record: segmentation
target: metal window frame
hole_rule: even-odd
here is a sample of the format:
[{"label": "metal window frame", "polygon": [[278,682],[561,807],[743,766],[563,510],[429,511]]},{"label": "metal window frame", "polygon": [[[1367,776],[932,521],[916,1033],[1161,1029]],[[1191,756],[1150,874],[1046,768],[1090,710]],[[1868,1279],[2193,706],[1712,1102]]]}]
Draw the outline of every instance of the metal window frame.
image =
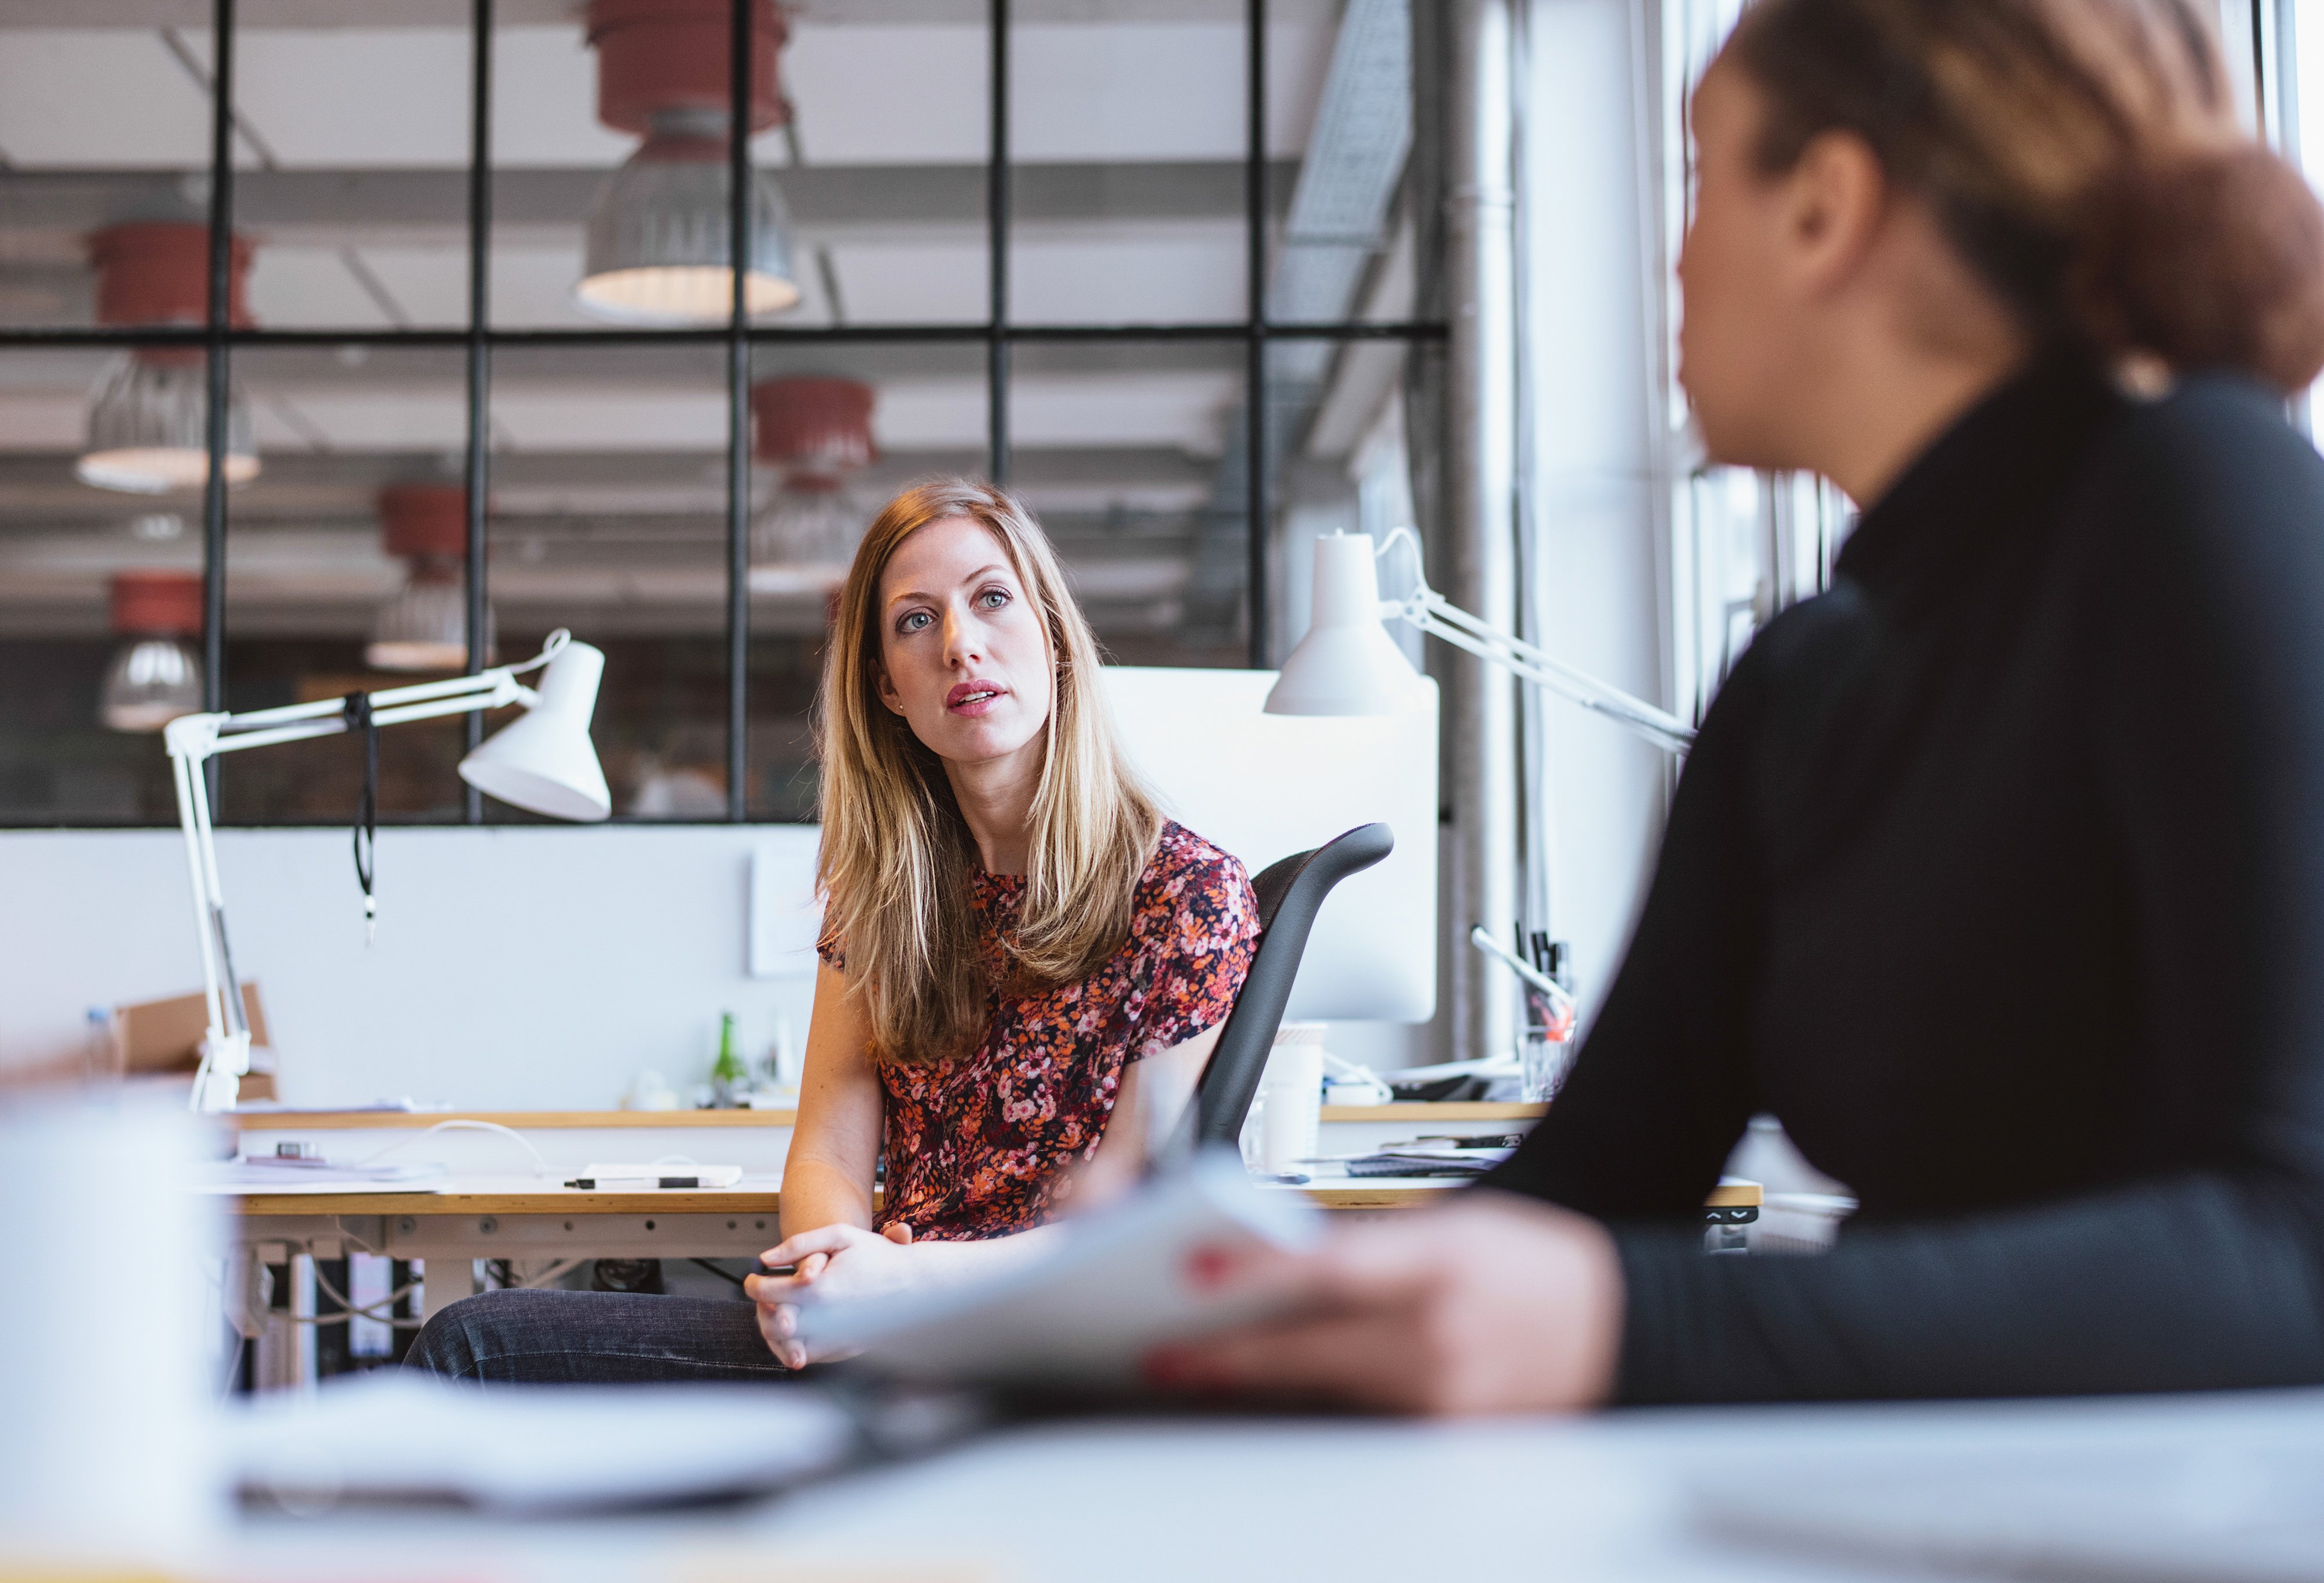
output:
[{"label": "metal window frame", "polygon": [[[485,668],[492,356],[498,347],[715,344],[727,350],[727,823],[752,822],[747,799],[749,597],[747,580],[751,470],[749,397],[753,348],[784,344],[980,343],[987,349],[988,475],[1005,486],[1012,452],[1009,414],[1012,348],[1019,344],[1211,343],[1241,346],[1245,377],[1248,664],[1264,669],[1270,651],[1268,537],[1272,496],[1268,455],[1267,347],[1271,341],[1444,341],[1448,328],[1434,320],[1274,322],[1267,315],[1268,241],[1267,0],[1245,0],[1245,313],[1241,319],[1020,325],[1009,317],[1011,209],[1010,0],[987,0],[991,69],[987,171],[989,316],[983,324],[752,325],[745,307],[750,161],[748,117],[753,0],[733,0],[729,142],[733,301],[727,322],[712,328],[498,329],[489,321],[493,171],[491,125],[494,0],[471,0],[471,116],[467,211],[468,321],[464,328],[347,329],[235,327],[228,319],[234,182],[235,0],[212,0],[213,60],[209,163],[210,273],[207,319],[200,328],[0,327],[0,349],[198,347],[206,353],[209,467],[203,496],[205,692],[208,709],[226,708],[226,420],[232,353],[244,347],[458,347],[465,355],[468,674]],[[482,797],[466,791],[463,821],[483,823]],[[480,739],[481,719],[467,720],[470,745]]]}]

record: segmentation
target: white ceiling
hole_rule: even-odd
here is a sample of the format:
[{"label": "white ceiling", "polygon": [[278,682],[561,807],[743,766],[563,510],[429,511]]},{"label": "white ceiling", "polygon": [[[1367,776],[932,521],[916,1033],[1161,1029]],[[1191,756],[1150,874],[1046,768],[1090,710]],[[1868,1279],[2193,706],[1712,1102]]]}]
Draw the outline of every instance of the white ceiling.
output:
[{"label": "white ceiling", "polygon": [[[467,0],[245,0],[237,50],[237,166],[281,172],[459,172],[469,154]],[[1107,168],[1108,192],[1136,190],[1141,167],[1239,166],[1246,151],[1240,0],[1019,0],[1012,40],[1012,154],[1025,164]],[[178,171],[189,213],[198,213],[209,136],[207,5],[188,0],[0,0],[0,161],[32,179],[75,173],[123,181]],[[819,170],[953,167],[977,188],[987,151],[988,34],[973,0],[808,0],[798,12],[782,62],[801,162]],[[1111,369],[1052,366],[1033,348],[1019,352],[1009,422],[1013,444],[1030,452],[1173,451],[1201,463],[1180,478],[1109,477],[1101,466],[1056,486],[1054,510],[1193,511],[1242,393],[1238,373],[1133,352]],[[1025,323],[1233,320],[1246,312],[1244,229],[1233,214],[1093,214],[1024,219],[1013,227],[1010,313]],[[468,310],[464,218],[456,205],[433,221],[254,224],[253,312],[266,327],[369,329],[465,325]],[[361,365],[296,375],[255,355],[236,359],[263,455],[456,455],[466,447],[466,403],[456,350],[428,358],[381,351]],[[989,266],[982,223],[905,213],[794,230],[803,301],[780,323],[834,323],[825,268],[853,323],[972,324],[986,317]],[[719,353],[708,352],[700,379],[628,378],[612,354],[601,376],[541,377],[496,365],[491,440],[511,456],[724,455],[728,421]],[[637,144],[594,119],[595,63],[567,0],[502,0],[493,88],[493,161],[504,171],[611,171]],[[78,449],[103,354],[13,353],[0,357],[0,456],[58,457]],[[592,326],[571,296],[582,266],[580,225],[529,218],[496,227],[490,286],[494,321],[504,326]],[[873,424],[883,451],[977,456],[987,440],[987,392],[979,373],[883,375]],[[1338,0],[1274,0],[1268,41],[1269,156],[1296,159],[1314,118],[1337,27]],[[597,483],[495,494],[496,510],[586,513],[713,510],[723,472],[679,485]],[[263,576],[322,592],[335,551],[341,594],[364,597],[394,569],[372,551],[349,561],[345,535],[283,542]],[[13,236],[0,169],[0,262],[74,258],[79,233]],[[156,552],[109,541],[57,572],[79,588],[99,563]],[[755,156],[781,185],[791,143],[779,131],[755,139]],[[1170,581],[1150,569],[1113,574],[1122,595]],[[7,563],[23,576],[48,561],[17,556]],[[124,519],[151,505],[122,496]]]},{"label": "white ceiling", "polygon": [[[468,162],[469,36],[464,28],[244,29],[237,42],[238,163],[292,170],[455,168]],[[1244,154],[1243,28],[1231,22],[1022,24],[1012,30],[1012,155],[1027,162],[1236,160]],[[20,170],[200,169],[208,163],[208,98],[172,51],[171,39],[207,72],[211,45],[206,31],[29,28],[0,32],[0,151]],[[783,56],[783,83],[798,108],[804,157],[818,165],[980,163],[987,157],[988,33],[982,26],[835,26],[799,23]],[[610,167],[629,155],[636,141],[595,120],[595,58],[576,26],[514,26],[494,35],[494,162],[512,168]],[[1296,156],[1312,120],[1328,55],[1330,28],[1313,20],[1269,27],[1270,155]],[[760,136],[761,162],[779,166],[786,157],[779,134]]]}]

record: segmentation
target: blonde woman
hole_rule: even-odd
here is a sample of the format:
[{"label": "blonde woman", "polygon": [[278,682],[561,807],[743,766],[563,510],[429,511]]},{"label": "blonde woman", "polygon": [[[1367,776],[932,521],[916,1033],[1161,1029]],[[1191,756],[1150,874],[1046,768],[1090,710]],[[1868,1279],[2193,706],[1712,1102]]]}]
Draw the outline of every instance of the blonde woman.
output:
[{"label": "blonde woman", "polygon": [[871,524],[842,592],[825,663],[819,727],[823,773],[820,882],[827,905],[798,1118],[783,1177],[780,1244],[762,1257],[796,1273],[749,1278],[751,1303],[590,1293],[506,1291],[454,1305],[426,1328],[412,1360],[442,1373],[501,1381],[587,1381],[760,1376],[813,1362],[794,1335],[792,1305],[806,1288],[854,1294],[944,1279],[1033,1250],[1054,1215],[1134,1180],[1156,1136],[1182,1111],[1247,972],[1258,930],[1256,902],[1240,863],[1160,814],[1117,752],[1097,676],[1097,646],[1046,537],[1019,502],[991,485],[949,479],[906,491]]}]

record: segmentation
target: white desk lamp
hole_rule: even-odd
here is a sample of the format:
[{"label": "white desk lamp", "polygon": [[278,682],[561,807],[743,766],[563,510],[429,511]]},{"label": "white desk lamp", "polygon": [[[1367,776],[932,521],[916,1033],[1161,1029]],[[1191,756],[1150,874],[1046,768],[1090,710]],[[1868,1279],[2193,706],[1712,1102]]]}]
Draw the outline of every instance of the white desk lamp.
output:
[{"label": "white desk lamp", "polygon": [[[610,815],[610,792],[587,734],[604,666],[603,652],[558,629],[533,659],[466,676],[364,694],[375,727],[521,704],[528,712],[463,758],[458,772],[469,785],[516,807],[562,819],[596,822]],[[346,732],[352,699],[333,699],[239,714],[210,713],[180,716],[164,727],[165,745],[171,760],[201,946],[208,1019],[190,1105],[198,1111],[232,1109],[249,1066],[251,1036],[230,952],[203,763],[217,754]],[[518,674],[546,666],[538,691],[514,680]]]},{"label": "white desk lamp", "polygon": [[1680,718],[1565,664],[1535,645],[1499,631],[1447,602],[1418,575],[1405,599],[1380,600],[1374,562],[1403,538],[1419,549],[1410,528],[1394,530],[1375,552],[1369,534],[1329,534],[1316,538],[1312,623],[1309,631],[1286,658],[1264,708],[1277,715],[1394,715],[1416,705],[1421,678],[1382,626],[1383,619],[1395,616],[1567,699],[1617,721],[1670,752],[1683,754],[1695,735]]}]

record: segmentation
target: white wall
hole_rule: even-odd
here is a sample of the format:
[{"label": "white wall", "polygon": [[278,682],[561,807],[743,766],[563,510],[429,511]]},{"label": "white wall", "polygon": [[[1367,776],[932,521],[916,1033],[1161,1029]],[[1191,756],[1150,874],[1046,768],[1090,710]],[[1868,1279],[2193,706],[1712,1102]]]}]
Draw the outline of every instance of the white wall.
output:
[{"label": "white wall", "polygon": [[[1660,356],[1659,257],[1646,240],[1655,213],[1652,86],[1657,77],[1635,0],[1531,0],[1524,158],[1528,346],[1524,366],[1532,403],[1530,516],[1536,525],[1545,645],[1561,658],[1648,701],[1667,701],[1661,485],[1653,437]],[[1582,1004],[1595,1008],[1620,960],[1660,839],[1668,757],[1618,726],[1553,699],[1544,706],[1554,930],[1572,943]]]},{"label": "white wall", "polygon": [[[750,978],[744,970],[751,852],[767,846],[811,863],[813,826],[386,829],[378,833],[379,934],[368,949],[346,829],[220,830],[219,858],[239,970],[262,986],[287,1102],[324,1107],[396,1096],[481,1109],[612,1108],[641,1068],[655,1068],[681,1090],[707,1076],[722,1011],[735,1012],[745,1055],[763,1056],[780,1014],[804,1040],[812,980]],[[174,830],[0,832],[0,1066],[74,1054],[83,1047],[85,1010],[198,991],[201,975],[181,838]],[[1384,1068],[1423,1059],[1411,1030],[1392,1023],[1336,1023],[1332,1048]]]},{"label": "white wall", "polygon": [[[749,853],[761,844],[812,851],[811,827],[384,829],[377,836],[378,936],[367,949],[347,832],[342,829],[221,830],[217,847],[239,971],[262,986],[288,1101],[331,1106],[395,1095],[484,1108],[595,1108],[613,1106],[639,1068],[654,1067],[682,1086],[707,1074],[722,1011],[736,1013],[746,1054],[762,1054],[782,1012],[803,1037],[811,980],[751,980],[743,971]],[[200,969],[181,839],[176,830],[0,833],[0,1063],[78,1050],[85,1009],[198,990]]]}]

